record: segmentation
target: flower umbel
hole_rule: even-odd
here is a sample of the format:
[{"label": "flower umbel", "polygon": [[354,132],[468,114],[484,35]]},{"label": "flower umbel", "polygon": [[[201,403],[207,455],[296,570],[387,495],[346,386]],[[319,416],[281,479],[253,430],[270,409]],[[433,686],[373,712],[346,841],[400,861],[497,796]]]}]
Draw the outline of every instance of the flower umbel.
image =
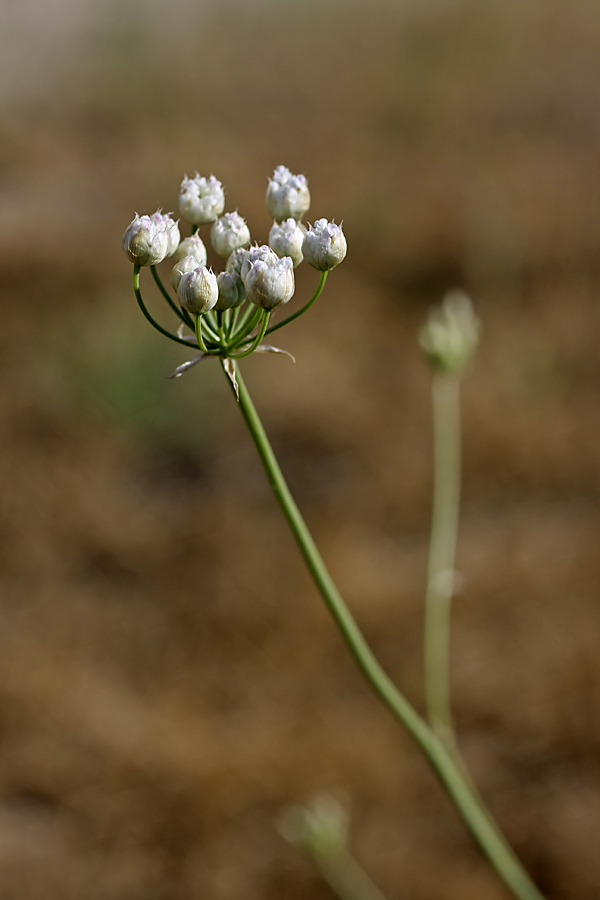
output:
[{"label": "flower umbel", "polygon": [[[250,231],[245,220],[237,211],[225,213],[225,194],[222,183],[213,175],[184,177],[177,201],[183,219],[192,225],[191,233],[182,238],[178,222],[160,210],[151,215],[136,216],[124,234],[123,249],[134,266],[134,290],[138,304],[146,319],[163,335],[178,343],[197,347],[202,352],[196,360],[215,355],[222,360],[230,377],[235,382],[234,361],[257,351],[279,354],[287,352],[262,341],[265,337],[302,315],[316,302],[324,287],[327,271],[345,256],[345,240],[339,227],[320,219],[309,232],[299,221],[311,204],[306,176],[293,174],[285,166],[278,166],[270,180],[267,192],[267,208],[275,220],[269,232],[269,244],[250,244]],[[290,301],[296,291],[294,270],[303,260],[303,246],[308,248],[308,261],[322,272],[313,297],[284,319],[270,325],[273,312]],[[140,269],[150,265],[156,286],[180,322],[178,329],[169,330],[157,321],[146,306],[141,292]],[[205,242],[198,232],[199,227],[210,224],[211,247],[224,260],[223,271],[214,273],[208,268]],[[168,282],[176,294],[175,300],[162,282],[156,266],[169,255],[173,262]],[[192,367],[191,362],[177,367],[176,376]]]}]

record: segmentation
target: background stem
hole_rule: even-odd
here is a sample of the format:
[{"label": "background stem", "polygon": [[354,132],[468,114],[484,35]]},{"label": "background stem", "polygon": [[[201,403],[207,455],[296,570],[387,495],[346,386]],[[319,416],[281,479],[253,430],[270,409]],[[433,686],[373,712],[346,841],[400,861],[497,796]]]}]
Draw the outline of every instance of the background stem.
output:
[{"label": "background stem", "polygon": [[433,500],[432,520],[425,607],[424,656],[425,692],[428,721],[439,737],[450,746],[454,746],[455,740],[450,701],[449,668],[449,643],[451,602],[454,591],[454,574],[460,498],[460,381],[458,376],[442,372],[434,372],[432,386],[434,457]]}]

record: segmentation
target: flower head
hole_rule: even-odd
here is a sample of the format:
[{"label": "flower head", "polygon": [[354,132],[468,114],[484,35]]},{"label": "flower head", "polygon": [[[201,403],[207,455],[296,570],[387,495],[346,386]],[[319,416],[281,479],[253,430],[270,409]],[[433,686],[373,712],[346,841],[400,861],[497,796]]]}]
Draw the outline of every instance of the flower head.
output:
[{"label": "flower head", "polygon": [[271,310],[288,302],[291,298],[295,289],[293,262],[290,257],[279,258],[270,250],[268,255],[254,260],[243,278],[248,298],[254,304],[264,309]]},{"label": "flower head", "polygon": [[179,209],[184,219],[192,224],[201,225],[213,222],[223,212],[225,204],[225,194],[221,183],[212,175],[208,178],[202,177],[198,173],[191,179],[186,177],[182,180],[178,202]]},{"label": "flower head", "polygon": [[248,247],[250,243],[250,232],[245,220],[236,212],[228,213],[215,221],[211,229],[211,243],[216,253],[224,258],[228,258],[233,251],[241,248]]},{"label": "flower head", "polygon": [[347,250],[347,243],[341,227],[323,218],[318,220],[310,227],[304,238],[302,249],[305,261],[318,270],[325,271],[337,266],[345,258]]},{"label": "flower head", "polygon": [[459,373],[465,369],[475,352],[479,341],[480,323],[475,313],[469,296],[464,291],[456,290],[448,293],[443,300],[441,305],[431,310],[427,320],[419,335],[419,342],[423,350],[435,367],[446,372]]},{"label": "flower head", "polygon": [[159,224],[147,215],[141,216],[136,215],[134,219],[125,231],[122,243],[123,249],[129,259],[134,265],[145,266],[151,266],[160,263],[168,254],[170,243],[169,235],[163,224]]},{"label": "flower head", "polygon": [[291,217],[299,222],[310,206],[310,194],[306,177],[302,175],[294,175],[284,166],[279,166],[274,171],[273,178],[269,180],[266,195],[266,206],[269,213],[277,222],[281,222]]},{"label": "flower head", "polygon": [[302,246],[306,232],[306,228],[291,217],[280,223],[275,222],[269,232],[269,245],[280,258],[286,256],[291,257],[296,268],[303,260]]},{"label": "flower head", "polygon": [[202,240],[198,234],[193,234],[180,242],[173,256],[175,264],[187,256],[193,256],[197,261],[197,265],[206,265],[207,259],[207,253],[206,248]]},{"label": "flower head", "polygon": [[216,277],[212,271],[203,266],[197,267],[183,274],[179,283],[177,290],[179,300],[182,307],[193,315],[202,315],[214,307],[218,299],[218,287]]}]

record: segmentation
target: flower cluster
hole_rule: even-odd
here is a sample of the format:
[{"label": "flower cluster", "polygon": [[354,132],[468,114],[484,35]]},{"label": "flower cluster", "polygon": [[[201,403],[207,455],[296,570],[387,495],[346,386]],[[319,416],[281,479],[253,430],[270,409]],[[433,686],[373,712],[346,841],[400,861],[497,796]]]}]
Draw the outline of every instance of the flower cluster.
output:
[{"label": "flower cluster", "polygon": [[[123,239],[123,250],[134,266],[134,290],[142,312],[158,331],[180,343],[197,346],[202,354],[179,368],[175,374],[179,375],[197,361],[208,356],[217,356],[227,363],[256,351],[283,352],[262,343],[264,337],[308,310],[320,295],[328,272],[346,258],[347,244],[341,226],[320,218],[310,227],[301,222],[310,205],[310,193],[305,175],[294,175],[285,166],[278,166],[268,183],[265,207],[274,220],[266,245],[252,244],[249,226],[238,212],[225,212],[225,194],[222,183],[214,176],[183,178],[178,199],[178,208],[183,219],[191,225],[191,234],[182,239],[177,221],[160,210],[152,215],[136,216],[126,230]],[[303,307],[278,324],[269,326],[271,313],[291,300],[295,290],[295,268],[304,260],[321,273],[316,293]],[[178,332],[174,334],[155,321],[142,299],[140,284],[140,267],[149,266],[160,292],[181,321]],[[201,225],[210,225],[209,240],[214,252],[225,261],[224,269],[217,275],[207,265],[207,249],[197,230]],[[154,267],[170,256],[173,263],[169,281],[178,298],[175,303]]]}]

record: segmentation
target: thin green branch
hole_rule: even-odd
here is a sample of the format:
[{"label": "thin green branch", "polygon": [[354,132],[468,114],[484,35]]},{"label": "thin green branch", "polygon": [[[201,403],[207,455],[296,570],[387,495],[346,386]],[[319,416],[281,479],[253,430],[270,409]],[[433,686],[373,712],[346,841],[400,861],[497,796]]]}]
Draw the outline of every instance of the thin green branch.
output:
[{"label": "thin green branch", "polygon": [[236,364],[236,375],[239,392],[239,406],[255,445],[270,484],[314,581],[357,664],[368,682],[388,709],[403,725],[423,752],[440,781],[447,791],[467,827],[504,882],[519,900],[543,900],[543,895],[538,891],[488,812],[470,786],[453,755],[406,699],[382,668],[368,645],[333,581],[288,488],[282,473],[242,377]]},{"label": "thin green branch", "polygon": [[299,310],[289,316],[280,322],[268,328],[266,334],[270,334],[283,327],[307,312],[316,301],[320,295],[324,288],[327,276],[327,271],[321,271],[318,287],[311,299]]},{"label": "thin green branch", "polygon": [[171,340],[192,349],[195,345],[189,341],[183,339],[178,336],[173,334],[164,328],[151,316],[146,307],[142,298],[140,286],[140,266],[134,264],[133,275],[133,286],[137,302],[143,314],[149,323],[159,332]]},{"label": "thin green branch", "polygon": [[180,309],[172,299],[159,276],[156,266],[151,266],[150,269],[154,280],[160,292],[170,307],[180,320],[185,324],[193,331],[194,329],[193,321],[190,315],[184,310]]},{"label": "thin green branch", "polygon": [[269,319],[271,314],[271,310],[262,310],[263,316],[260,328],[252,344],[247,349],[240,353],[236,354],[229,354],[230,358],[235,359],[240,359],[251,354],[260,344],[266,332]]}]

